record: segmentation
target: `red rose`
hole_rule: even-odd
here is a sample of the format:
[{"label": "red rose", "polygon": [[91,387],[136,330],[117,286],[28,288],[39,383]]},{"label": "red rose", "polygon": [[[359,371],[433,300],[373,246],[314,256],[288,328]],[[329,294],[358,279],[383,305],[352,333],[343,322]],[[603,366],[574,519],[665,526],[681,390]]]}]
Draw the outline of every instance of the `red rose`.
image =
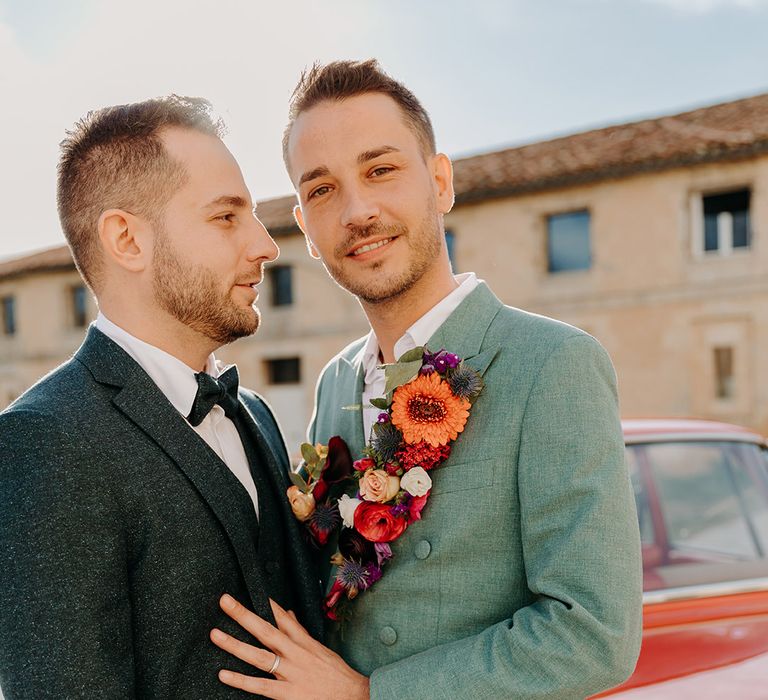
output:
[{"label": "red rose", "polygon": [[353,462],[353,468],[357,471],[364,472],[370,469],[375,469],[376,465],[375,461],[371,458],[362,458]]},{"label": "red rose", "polygon": [[356,508],[354,516],[354,525],[356,530],[369,541],[377,543],[391,542],[401,535],[407,526],[407,519],[393,514],[391,506],[364,501]]}]

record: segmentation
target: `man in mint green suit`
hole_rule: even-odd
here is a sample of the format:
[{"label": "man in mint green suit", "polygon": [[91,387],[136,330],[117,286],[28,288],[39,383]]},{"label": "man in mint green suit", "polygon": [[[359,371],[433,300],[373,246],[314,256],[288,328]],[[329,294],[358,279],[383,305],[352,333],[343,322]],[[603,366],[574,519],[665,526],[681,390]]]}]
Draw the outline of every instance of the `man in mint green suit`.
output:
[{"label": "man in mint green suit", "polygon": [[[346,441],[354,458],[361,457],[371,421],[366,404],[383,385],[377,364],[393,362],[402,352],[419,345],[455,353],[482,374],[485,385],[446,463],[431,472],[432,491],[421,518],[392,543],[394,558],[384,566],[382,579],[350,602],[351,616],[342,633],[330,624],[330,645],[352,669],[330,661],[306,639],[298,652],[277,637],[260,638],[287,658],[279,682],[260,679],[238,686],[273,698],[289,688],[296,697],[406,699],[583,698],[623,682],[632,672],[638,654],[641,630],[641,560],[636,512],[625,463],[614,372],[607,355],[595,339],[570,325],[505,306],[473,274],[453,276],[445,245],[443,217],[454,203],[450,161],[436,150],[428,116],[411,92],[379,70],[375,61],[319,65],[304,75],[294,94],[283,153],[300,202],[295,214],[314,256],[319,258],[336,281],[358,298],[373,328],[370,335],[349,345],[326,366],[319,381],[309,440],[326,444],[336,434]],[[356,670],[343,695],[330,691],[335,679]],[[259,637],[261,632],[243,612],[238,619]],[[514,251],[503,251],[514,275]],[[283,632],[294,640],[302,638],[287,624]],[[327,566],[327,588],[334,572]],[[262,670],[272,661],[263,655]]]}]

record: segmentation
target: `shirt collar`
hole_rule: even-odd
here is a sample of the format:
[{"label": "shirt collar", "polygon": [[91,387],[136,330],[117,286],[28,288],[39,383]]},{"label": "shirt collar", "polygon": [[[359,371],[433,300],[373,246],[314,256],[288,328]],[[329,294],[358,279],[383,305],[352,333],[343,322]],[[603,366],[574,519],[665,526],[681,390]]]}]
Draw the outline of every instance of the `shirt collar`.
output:
[{"label": "shirt collar", "polygon": [[[409,350],[425,344],[462,302],[478,285],[479,281],[475,273],[469,272],[454,276],[459,286],[451,292],[409,327],[401,338],[395,343],[394,350],[395,359]],[[365,381],[368,385],[373,382],[376,376],[377,369],[381,363],[379,358],[380,352],[379,343],[372,329],[368,335],[363,351],[363,357],[362,361],[365,372]]]},{"label": "shirt collar", "polygon": [[[136,361],[155,383],[177,411],[186,417],[191,411],[198,388],[194,370],[174,356],[156,347],[137,338],[112,322],[100,312],[95,322],[95,327],[119,345]],[[212,353],[207,359],[205,372],[217,378],[223,368]]]}]

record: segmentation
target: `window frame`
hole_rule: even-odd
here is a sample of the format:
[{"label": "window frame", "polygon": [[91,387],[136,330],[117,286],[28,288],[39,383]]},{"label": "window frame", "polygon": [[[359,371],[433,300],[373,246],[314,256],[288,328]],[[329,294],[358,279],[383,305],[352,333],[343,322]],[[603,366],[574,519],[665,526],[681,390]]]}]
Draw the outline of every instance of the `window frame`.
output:
[{"label": "window frame", "polygon": [[[594,269],[593,222],[593,213],[590,207],[584,206],[544,214],[544,227],[546,270],[549,277],[571,274],[587,273]],[[551,224],[554,219],[586,213],[587,223],[587,256],[588,264],[583,267],[573,267],[553,269]]]},{"label": "window frame", "polygon": [[[725,186],[718,188],[709,188],[691,193],[689,202],[691,222],[691,246],[693,257],[697,259],[718,259],[749,254],[754,248],[754,222],[753,218],[755,189],[752,183],[741,183],[731,186]],[[714,250],[705,250],[705,227],[704,202],[705,198],[738,193],[745,190],[749,193],[748,222],[748,246],[733,247],[733,229],[728,241],[718,239],[718,248]]]}]

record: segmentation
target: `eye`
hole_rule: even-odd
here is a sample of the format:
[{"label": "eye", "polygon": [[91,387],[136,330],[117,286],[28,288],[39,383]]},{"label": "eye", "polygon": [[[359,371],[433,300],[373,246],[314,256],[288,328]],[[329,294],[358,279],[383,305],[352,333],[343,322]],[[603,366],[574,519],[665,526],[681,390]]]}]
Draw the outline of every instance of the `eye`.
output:
[{"label": "eye", "polygon": [[316,197],[320,197],[323,196],[329,192],[331,188],[327,185],[323,185],[313,190],[308,194],[307,199],[312,199]]},{"label": "eye", "polygon": [[215,217],[214,216],[214,220],[223,221],[228,223],[232,223],[235,218],[235,213],[225,213],[227,214],[222,214]]},{"label": "eye", "polygon": [[378,166],[371,170],[370,175],[374,177],[379,177],[387,174],[393,171],[395,169],[390,166]]}]

